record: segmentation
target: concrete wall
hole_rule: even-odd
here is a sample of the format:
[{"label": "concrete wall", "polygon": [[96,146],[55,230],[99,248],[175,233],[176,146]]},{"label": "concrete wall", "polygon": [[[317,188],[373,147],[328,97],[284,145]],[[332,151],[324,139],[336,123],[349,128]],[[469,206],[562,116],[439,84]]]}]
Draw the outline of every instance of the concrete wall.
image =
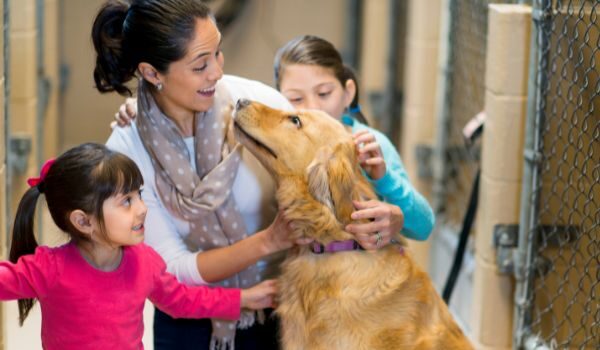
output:
[{"label": "concrete wall", "polygon": [[519,220],[519,206],[523,157],[524,128],[526,116],[527,87],[531,22],[531,7],[519,5],[490,5],[489,10],[488,35],[487,43],[485,112],[487,116],[483,136],[478,220],[476,230],[476,265],[474,277],[474,296],[472,312],[472,337],[478,349],[503,349],[507,350],[512,348],[512,332],[514,281],[510,276],[500,274],[495,264],[496,250],[492,247],[494,226],[500,224],[516,224]]},{"label": "concrete wall", "polygon": [[[405,90],[403,110],[403,125],[401,139],[401,154],[409,177],[417,190],[431,201],[431,179],[419,178],[416,154],[416,149],[419,145],[433,147],[435,131],[435,105],[436,101],[438,53],[440,34],[441,0],[424,1],[416,0],[410,0],[408,6],[408,26],[407,30],[404,86]],[[429,255],[431,240],[423,242],[410,241],[410,245],[417,261],[426,271],[429,267]]]},{"label": "concrete wall", "polygon": [[13,195],[11,199],[11,208],[16,208],[20,196],[27,188],[26,179],[36,173],[39,161],[39,157],[36,153],[39,137],[37,127],[37,65],[36,44],[37,34],[35,15],[35,0],[10,0],[10,75],[10,108],[10,134],[31,138],[32,144],[32,153],[28,160],[27,170],[21,174],[15,174],[11,180],[11,188]]}]

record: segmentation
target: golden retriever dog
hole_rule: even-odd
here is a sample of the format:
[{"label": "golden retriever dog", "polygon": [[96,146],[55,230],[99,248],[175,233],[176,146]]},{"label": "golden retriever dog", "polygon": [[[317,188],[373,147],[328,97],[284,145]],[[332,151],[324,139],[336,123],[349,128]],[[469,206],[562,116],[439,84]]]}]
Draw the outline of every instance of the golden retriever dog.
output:
[{"label": "golden retriever dog", "polygon": [[[425,349],[460,350],[473,348],[453,319],[446,306],[435,290],[427,274],[417,267],[399,234],[396,242],[374,252],[357,249],[335,252],[315,250],[314,244],[295,248],[288,256],[282,267],[282,274],[279,279],[280,297],[276,312],[281,317],[282,343],[285,350],[356,350]],[[354,211],[352,200],[364,200],[377,198],[361,171],[352,137],[339,122],[322,112],[315,111],[287,112],[273,109],[255,102],[240,100],[235,109],[234,130],[237,138],[265,167],[273,176],[277,184],[277,199],[287,218],[294,221],[294,238],[310,237],[324,247],[335,241],[348,241],[354,238],[343,229],[351,220],[350,215]]]}]

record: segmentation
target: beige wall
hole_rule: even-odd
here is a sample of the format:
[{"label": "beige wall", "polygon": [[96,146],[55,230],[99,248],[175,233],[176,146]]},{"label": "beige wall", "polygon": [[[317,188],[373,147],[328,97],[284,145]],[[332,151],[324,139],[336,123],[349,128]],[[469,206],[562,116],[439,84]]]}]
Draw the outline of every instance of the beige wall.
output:
[{"label": "beige wall", "polygon": [[12,184],[11,189],[13,194],[11,201],[11,208],[15,208],[21,195],[26,189],[26,179],[36,173],[39,160],[36,150],[39,137],[36,126],[37,114],[37,69],[36,42],[37,34],[35,16],[35,0],[10,0],[10,77],[10,113],[10,134],[28,137],[32,140],[31,155],[28,160],[27,170],[22,174],[16,174],[11,178]]},{"label": "beige wall", "polygon": [[485,110],[486,114],[485,129],[482,140],[481,181],[479,196],[478,220],[476,226],[476,265],[474,277],[474,305],[471,323],[473,331],[472,336],[477,348],[486,349],[507,350],[511,348],[512,340],[512,327],[514,303],[514,280],[511,276],[500,274],[495,263],[496,251],[492,246],[494,226],[501,224],[516,224],[519,220],[523,146],[526,112],[530,32],[531,34],[531,7],[522,5],[490,5],[488,21],[485,90]]},{"label": "beige wall", "polygon": [[58,101],[59,93],[59,20],[58,16],[59,6],[59,0],[45,0],[44,7],[44,32],[43,37],[44,41],[43,64],[44,74],[49,84],[50,89],[45,112],[44,121],[43,152],[41,156],[43,160],[53,157],[58,153],[59,139],[58,140],[59,133],[58,129],[59,125]]},{"label": "beige wall", "polygon": [[61,148],[65,149],[80,143],[93,141],[98,142],[105,142],[110,132],[109,124],[119,104],[124,99],[115,94],[102,95],[94,88],[93,75],[93,67],[94,59],[90,33],[94,14],[104,1],[100,0],[63,0],[60,15],[61,28],[60,33],[61,63],[68,68],[69,74],[66,89],[60,98],[61,107],[60,111],[61,117],[59,124]]},{"label": "beige wall", "polygon": [[[5,245],[6,239],[6,224],[7,220],[6,213],[6,174],[7,170],[6,163],[6,143],[5,136],[6,126],[4,110],[5,103],[4,99],[5,89],[5,82],[4,65],[5,63],[3,51],[0,51],[0,259],[6,259],[6,249]],[[5,349],[4,307],[0,304],[0,350]],[[0,36],[0,47],[4,47],[4,32]],[[2,14],[4,10],[4,1],[0,1],[0,14]],[[0,28],[4,28],[4,17],[0,15]]]},{"label": "beige wall", "polygon": [[[417,190],[431,202],[431,179],[418,178],[418,161],[416,157],[416,146],[423,146],[434,147],[435,117],[434,111],[436,95],[438,73],[436,69],[438,62],[438,50],[439,44],[442,0],[423,1],[419,0],[411,0],[408,4],[408,24],[406,44],[406,63],[404,67],[405,75],[404,85],[405,89],[403,112],[403,123],[401,139],[401,145],[402,157],[409,177]],[[409,242],[418,263],[427,271],[429,267],[429,255],[431,240],[423,242]]]},{"label": "beige wall", "polygon": [[[341,50],[345,34],[346,0],[331,0],[327,1],[313,0],[298,1],[294,0],[256,0],[248,1],[241,16],[224,34],[223,49],[225,57],[225,72],[262,81],[269,85],[273,83],[272,62],[276,49],[293,37],[304,34],[313,34],[321,36],[331,41]],[[114,93],[102,95],[95,90],[92,77],[94,57],[90,36],[91,24],[94,16],[103,0],[64,0],[63,10],[61,18],[63,28],[61,32],[63,42],[62,61],[71,70],[67,89],[62,97],[62,147],[65,148],[86,141],[104,142],[110,133],[109,124],[123,98]]]}]

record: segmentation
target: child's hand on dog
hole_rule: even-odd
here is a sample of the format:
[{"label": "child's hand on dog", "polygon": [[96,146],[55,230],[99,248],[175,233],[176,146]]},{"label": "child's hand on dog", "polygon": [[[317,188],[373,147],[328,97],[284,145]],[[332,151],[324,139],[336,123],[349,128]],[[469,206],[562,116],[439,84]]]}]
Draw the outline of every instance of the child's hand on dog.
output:
[{"label": "child's hand on dog", "polygon": [[374,135],[368,130],[361,130],[353,135],[354,141],[357,148],[359,163],[372,180],[377,180],[383,177],[386,171],[386,167],[381,148]]},{"label": "child's hand on dog", "polygon": [[256,310],[267,308],[274,307],[274,298],[276,295],[278,290],[276,280],[266,280],[250,288],[246,289],[242,289],[241,294],[241,308],[251,309]]},{"label": "child's hand on dog", "polygon": [[[391,240],[393,235],[401,231],[404,225],[404,215],[401,209],[397,206],[376,200],[370,200],[368,201],[353,201],[354,206],[357,210],[351,214],[351,218],[356,221],[346,226],[346,231],[355,235],[356,239],[363,248],[367,250],[375,250],[386,246]],[[369,220],[365,222],[358,222],[358,220]]]}]

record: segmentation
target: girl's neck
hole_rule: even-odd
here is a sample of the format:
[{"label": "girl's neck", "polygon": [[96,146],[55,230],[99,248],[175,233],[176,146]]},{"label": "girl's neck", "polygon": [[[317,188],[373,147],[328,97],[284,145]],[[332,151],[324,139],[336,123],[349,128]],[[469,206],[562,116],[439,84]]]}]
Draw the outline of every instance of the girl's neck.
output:
[{"label": "girl's neck", "polygon": [[117,269],[121,263],[123,252],[123,248],[119,246],[112,246],[108,244],[93,242],[88,243],[83,243],[78,245],[78,249],[85,260],[96,269],[107,272],[113,271]]},{"label": "girl's neck", "polygon": [[189,137],[194,136],[194,122],[195,112],[181,108],[171,103],[159,93],[152,92],[154,98],[157,104],[163,113],[173,121],[177,126],[183,138],[184,137]]}]

